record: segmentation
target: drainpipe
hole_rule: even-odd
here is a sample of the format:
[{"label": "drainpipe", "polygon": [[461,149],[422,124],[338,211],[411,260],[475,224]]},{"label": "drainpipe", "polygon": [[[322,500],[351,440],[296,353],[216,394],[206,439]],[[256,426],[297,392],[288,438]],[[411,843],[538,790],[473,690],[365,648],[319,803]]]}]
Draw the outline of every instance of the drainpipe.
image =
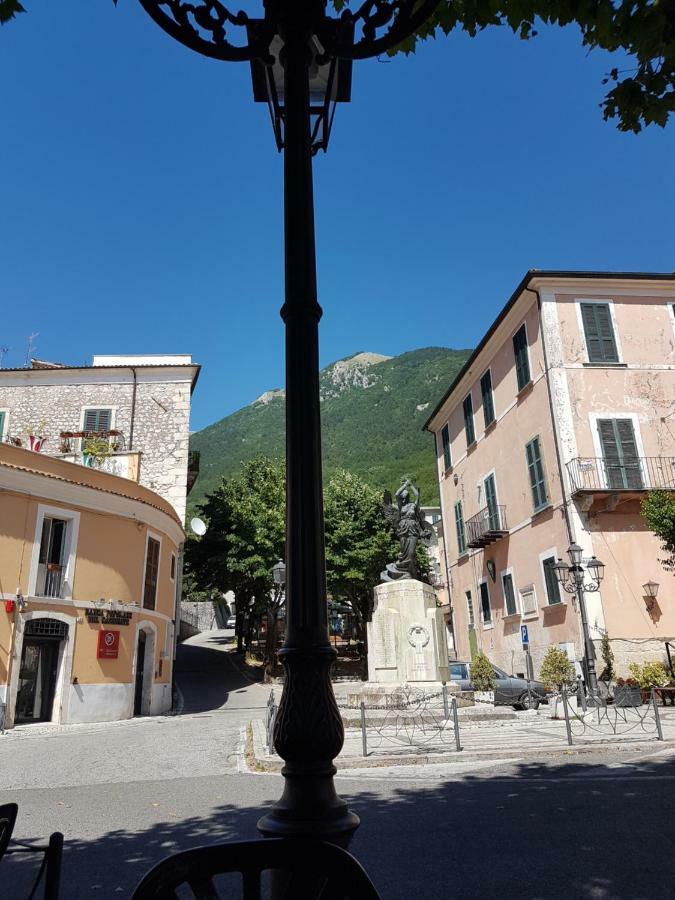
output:
[{"label": "drainpipe", "polygon": [[135,416],[136,405],[137,389],[137,371],[135,367],[129,367],[133,376],[133,384],[132,399],[131,414],[128,449],[129,451],[133,450]]},{"label": "drainpipe", "polygon": [[529,287],[525,289],[535,294],[537,299],[538,315],[545,369],[545,377],[550,414],[553,428],[554,443],[563,503],[563,511],[570,545],[575,542],[574,530],[570,518],[568,505],[570,501],[567,496],[560,447],[557,423],[555,415],[550,383],[548,357],[543,327],[541,298],[538,290]]}]

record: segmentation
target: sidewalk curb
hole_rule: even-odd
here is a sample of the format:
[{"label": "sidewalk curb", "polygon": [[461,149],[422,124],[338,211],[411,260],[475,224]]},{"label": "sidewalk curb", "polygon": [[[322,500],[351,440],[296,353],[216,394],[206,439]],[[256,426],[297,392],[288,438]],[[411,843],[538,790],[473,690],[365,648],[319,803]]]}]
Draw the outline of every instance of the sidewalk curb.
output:
[{"label": "sidewalk curb", "polygon": [[[563,745],[559,748],[541,747],[478,751],[462,751],[430,753],[395,754],[385,757],[350,757],[334,760],[339,773],[351,769],[400,767],[485,761],[493,759],[503,761],[516,759],[520,760],[578,756],[610,752],[648,751],[659,749],[675,749],[675,739],[661,741],[603,741],[591,744]],[[284,764],[280,757],[266,755],[263,729],[261,720],[254,720],[247,725],[244,754],[245,762],[250,771],[279,773]]]}]

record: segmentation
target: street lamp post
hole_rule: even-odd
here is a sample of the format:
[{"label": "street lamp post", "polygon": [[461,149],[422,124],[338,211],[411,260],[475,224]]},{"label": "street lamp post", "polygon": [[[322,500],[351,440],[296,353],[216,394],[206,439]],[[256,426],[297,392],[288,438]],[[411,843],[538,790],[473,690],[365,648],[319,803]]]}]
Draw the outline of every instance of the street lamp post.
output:
[{"label": "street lamp post", "polygon": [[[590,691],[593,697],[598,697],[598,685],[595,664],[595,653],[589,630],[585,599],[585,592],[597,592],[604,575],[604,565],[594,556],[586,563],[585,570],[582,564],[583,549],[574,542],[567,551],[571,562],[569,566],[560,558],[554,566],[556,576],[561,587],[568,593],[577,597],[583,633],[585,659]],[[589,581],[584,580],[585,571],[589,576]]]},{"label": "street lamp post", "polygon": [[[326,15],[326,0],[263,0],[264,17],[252,20],[245,12],[232,13],[218,0],[138,0],[158,26],[189,48],[214,59],[251,62],[255,95],[261,95],[260,77],[262,65],[278,149],[284,151],[285,300],[281,312],[286,331],[286,639],[279,656],[287,674],[274,729],[274,745],[284,762],[285,788],[281,799],[257,825],[264,836],[319,837],[345,845],[360,822],[335,792],[333,761],[343,747],[344,731],[328,674],[336,654],[329,641],[326,592],[322,487],[319,381],[318,325],[322,312],[317,300],[312,175],[312,155],[319,149],[326,151],[335,103],[349,99],[351,60],[379,55],[401,43],[425,23],[440,0],[364,0],[356,10],[345,9],[338,18]],[[280,83],[273,77],[280,65],[284,73]],[[230,39],[243,33],[242,44]]]}]

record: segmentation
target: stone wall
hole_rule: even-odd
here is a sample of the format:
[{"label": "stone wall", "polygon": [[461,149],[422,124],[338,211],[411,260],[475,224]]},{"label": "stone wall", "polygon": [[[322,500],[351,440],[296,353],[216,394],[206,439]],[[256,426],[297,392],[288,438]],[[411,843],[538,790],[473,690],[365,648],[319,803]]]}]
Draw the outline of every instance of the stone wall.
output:
[{"label": "stone wall", "polygon": [[[60,431],[82,431],[84,407],[109,408],[113,410],[111,428],[122,432],[129,450],[133,396],[133,378],[131,370],[121,369],[117,371],[92,368],[80,370],[49,370],[39,375],[31,369],[23,373],[5,373],[0,380],[0,410],[7,410],[6,430],[8,435],[18,437],[27,445],[26,434],[30,428],[36,428],[43,422],[47,439],[42,451],[51,455],[60,453]],[[184,520],[186,504],[191,374],[190,367],[176,376],[176,368],[164,374],[156,368],[147,372],[139,367],[133,430],[133,450],[141,452],[140,483],[158,493],[173,505],[180,518]]]}]

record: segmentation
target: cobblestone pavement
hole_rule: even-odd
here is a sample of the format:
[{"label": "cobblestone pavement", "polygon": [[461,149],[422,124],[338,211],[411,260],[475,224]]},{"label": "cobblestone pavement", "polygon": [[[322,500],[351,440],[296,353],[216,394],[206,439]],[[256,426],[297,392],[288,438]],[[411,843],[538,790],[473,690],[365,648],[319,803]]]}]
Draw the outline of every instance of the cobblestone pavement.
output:
[{"label": "cobblestone pavement", "polygon": [[[632,751],[534,761],[492,759],[422,767],[373,769],[337,775],[338,788],[363,819],[351,848],[370,873],[384,899],[493,897],[542,899],[580,897],[595,900],[671,900],[675,895],[670,869],[656,853],[673,813],[675,762],[670,749],[657,746],[648,752]],[[228,636],[213,631],[182,646],[177,678],[184,696],[184,715],[140,720],[108,726],[76,726],[60,729],[17,729],[0,738],[0,800],[19,802],[18,838],[43,838],[55,828],[66,833],[63,900],[127,897],[146,869],[174,850],[216,841],[256,837],[255,824],[262,811],[282,793],[279,774],[250,774],[241,770],[239,752],[247,721],[261,715],[269,690],[252,682],[226,651]],[[0,865],[0,897],[4,900],[25,898],[33,864],[5,859]]]}]

